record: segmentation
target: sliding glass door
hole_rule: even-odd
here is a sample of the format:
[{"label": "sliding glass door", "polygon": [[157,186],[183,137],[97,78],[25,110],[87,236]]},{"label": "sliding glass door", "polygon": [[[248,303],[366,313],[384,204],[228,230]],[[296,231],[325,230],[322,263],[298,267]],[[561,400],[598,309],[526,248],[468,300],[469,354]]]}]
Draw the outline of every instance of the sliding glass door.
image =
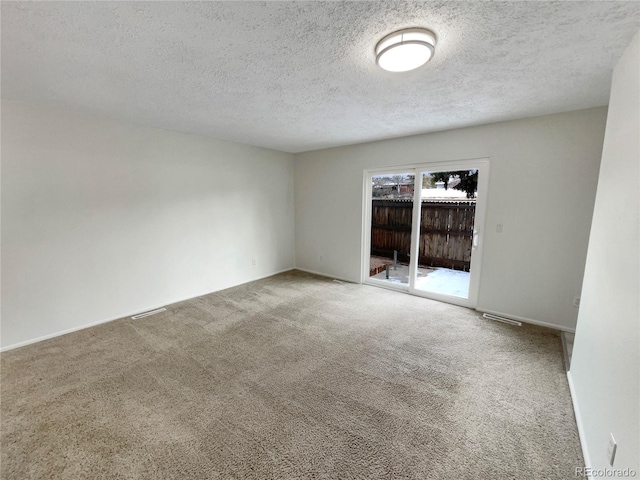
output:
[{"label": "sliding glass door", "polygon": [[479,159],[416,166],[389,171],[365,171],[365,224],[363,274],[365,283],[405,291],[410,293],[475,308],[479,287],[483,225],[488,181],[488,159]]},{"label": "sliding glass door", "polygon": [[405,172],[399,171],[384,175],[372,175],[370,184],[371,204],[371,219],[370,223],[371,249],[369,257],[369,277],[377,281],[384,282],[387,286],[408,287],[409,283],[409,269],[411,250],[413,209],[415,193],[415,172]]}]

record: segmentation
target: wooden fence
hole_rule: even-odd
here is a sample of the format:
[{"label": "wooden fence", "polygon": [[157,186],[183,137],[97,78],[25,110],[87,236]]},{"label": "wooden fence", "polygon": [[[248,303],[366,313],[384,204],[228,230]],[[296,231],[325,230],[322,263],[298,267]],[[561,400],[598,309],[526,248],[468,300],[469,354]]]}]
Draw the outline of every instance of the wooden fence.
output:
[{"label": "wooden fence", "polygon": [[[475,199],[465,201],[423,201],[421,212],[420,239],[418,264],[422,266],[445,267],[469,272],[472,246],[475,211]],[[394,250],[398,252],[398,261],[408,262],[410,250],[413,200],[372,200],[371,255],[393,258]]]}]

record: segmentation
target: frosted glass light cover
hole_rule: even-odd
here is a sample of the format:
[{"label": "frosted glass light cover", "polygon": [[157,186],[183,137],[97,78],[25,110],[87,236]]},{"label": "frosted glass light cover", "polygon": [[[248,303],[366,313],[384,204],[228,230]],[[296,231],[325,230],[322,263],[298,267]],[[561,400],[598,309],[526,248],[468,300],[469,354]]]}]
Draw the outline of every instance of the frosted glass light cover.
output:
[{"label": "frosted glass light cover", "polygon": [[431,50],[425,45],[413,43],[400,44],[383,52],[378,59],[379,66],[385,70],[393,72],[403,72],[415,69],[425,64],[432,56]]},{"label": "frosted glass light cover", "polygon": [[429,61],[435,52],[436,36],[429,30],[414,28],[395,32],[385,37],[375,47],[376,61],[381,68],[393,72],[403,72],[415,69],[423,65]]}]

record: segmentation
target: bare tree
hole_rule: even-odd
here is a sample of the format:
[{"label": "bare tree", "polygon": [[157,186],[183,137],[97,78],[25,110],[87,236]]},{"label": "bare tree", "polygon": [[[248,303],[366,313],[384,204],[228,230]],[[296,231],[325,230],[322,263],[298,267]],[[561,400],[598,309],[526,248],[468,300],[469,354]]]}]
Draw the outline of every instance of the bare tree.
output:
[{"label": "bare tree", "polygon": [[401,190],[401,186],[406,177],[405,175],[394,175],[392,178],[395,183],[396,183],[397,193],[400,194]]}]

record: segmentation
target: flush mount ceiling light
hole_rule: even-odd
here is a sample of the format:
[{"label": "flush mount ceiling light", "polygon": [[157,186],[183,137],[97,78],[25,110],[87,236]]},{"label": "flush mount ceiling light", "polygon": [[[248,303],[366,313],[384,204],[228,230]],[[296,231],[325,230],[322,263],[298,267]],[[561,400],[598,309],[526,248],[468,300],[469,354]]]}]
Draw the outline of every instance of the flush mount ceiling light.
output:
[{"label": "flush mount ceiling light", "polygon": [[385,70],[393,72],[403,72],[415,69],[427,63],[432,57],[435,51],[436,41],[436,37],[434,33],[429,30],[420,28],[412,28],[394,32],[386,36],[378,42],[375,49],[376,59],[376,63]]}]

